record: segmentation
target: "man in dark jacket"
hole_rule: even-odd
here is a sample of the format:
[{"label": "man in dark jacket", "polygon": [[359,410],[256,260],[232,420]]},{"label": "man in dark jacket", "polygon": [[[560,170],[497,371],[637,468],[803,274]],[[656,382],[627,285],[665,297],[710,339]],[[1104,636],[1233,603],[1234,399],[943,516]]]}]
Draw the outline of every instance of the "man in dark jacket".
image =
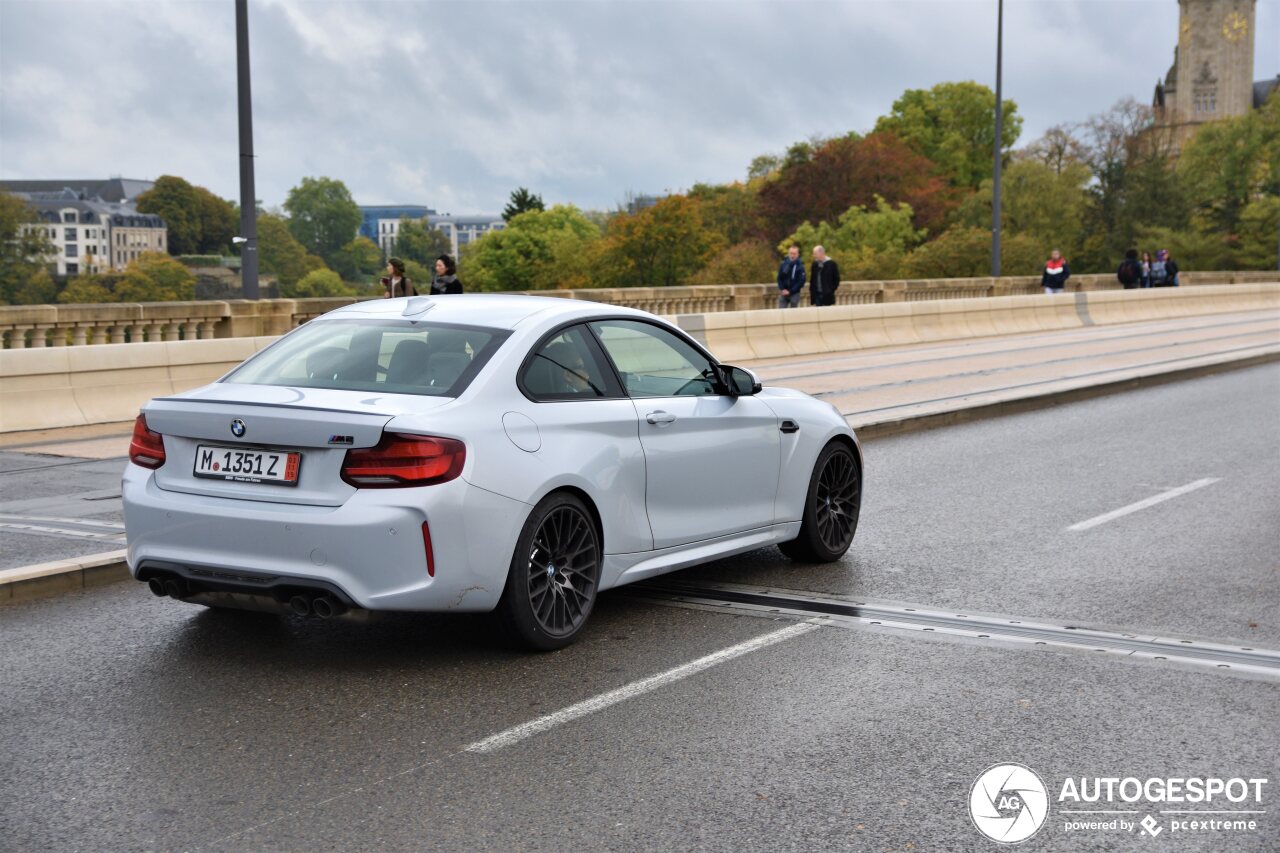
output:
[{"label": "man in dark jacket", "polygon": [[788,249],[787,257],[782,261],[778,271],[777,281],[779,290],[778,308],[794,308],[799,305],[801,293],[807,280],[803,263],[799,260],[800,250],[798,244],[792,244]]},{"label": "man in dark jacket", "polygon": [[838,266],[835,261],[827,257],[823,246],[819,245],[813,248],[813,261],[810,271],[810,287],[811,303],[816,306],[826,306],[835,304],[835,294],[840,282],[840,275]]},{"label": "man in dark jacket", "polygon": [[1053,249],[1049,259],[1046,263],[1042,279],[1042,285],[1046,294],[1055,293],[1061,293],[1070,274],[1069,268],[1059,249]]},{"label": "man in dark jacket", "polygon": [[1136,249],[1128,249],[1125,254],[1125,258],[1117,269],[1117,277],[1124,289],[1137,289],[1141,287],[1143,275],[1143,269],[1141,263],[1138,259],[1138,253]]}]

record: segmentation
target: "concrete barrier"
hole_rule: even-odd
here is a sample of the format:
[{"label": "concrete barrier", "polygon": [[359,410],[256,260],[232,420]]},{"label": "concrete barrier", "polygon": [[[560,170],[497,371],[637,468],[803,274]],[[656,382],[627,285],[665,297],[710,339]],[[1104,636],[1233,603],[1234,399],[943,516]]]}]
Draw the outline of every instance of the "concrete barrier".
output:
[{"label": "concrete barrier", "polygon": [[[674,320],[727,363],[941,341],[1228,312],[1280,309],[1280,283],[1246,283],[1129,291],[1090,291],[1056,295],[987,297],[790,309],[753,310],[679,315]],[[145,400],[194,388],[213,380],[277,338],[265,336],[203,340],[94,345],[0,351],[0,433],[132,420]]]}]

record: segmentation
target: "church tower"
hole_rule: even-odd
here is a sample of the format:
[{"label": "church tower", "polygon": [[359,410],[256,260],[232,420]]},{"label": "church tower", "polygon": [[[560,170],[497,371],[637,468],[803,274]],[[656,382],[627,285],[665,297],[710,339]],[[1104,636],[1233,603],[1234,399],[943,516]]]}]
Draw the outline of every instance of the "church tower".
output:
[{"label": "church tower", "polygon": [[1246,114],[1254,107],[1253,66],[1255,34],[1256,0],[1180,0],[1179,36],[1173,64],[1163,82],[1157,84],[1154,102],[1158,123],[1175,128],[1175,143],[1179,148],[1201,123]]}]

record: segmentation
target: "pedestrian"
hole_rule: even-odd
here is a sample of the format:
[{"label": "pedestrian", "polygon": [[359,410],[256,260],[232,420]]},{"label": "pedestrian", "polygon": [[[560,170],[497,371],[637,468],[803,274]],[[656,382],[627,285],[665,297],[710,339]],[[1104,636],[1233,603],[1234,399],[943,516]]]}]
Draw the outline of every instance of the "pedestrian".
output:
[{"label": "pedestrian", "polygon": [[393,257],[388,260],[386,270],[388,275],[379,279],[384,289],[384,298],[393,298],[418,295],[414,285],[406,275],[404,262],[399,257]]},{"label": "pedestrian", "polygon": [[1157,251],[1150,275],[1151,287],[1173,287],[1179,285],[1178,276],[1178,266],[1171,257],[1168,249],[1162,249]]},{"label": "pedestrian", "polygon": [[798,244],[793,244],[788,248],[787,256],[781,263],[778,271],[777,280],[779,292],[778,303],[778,308],[794,308],[799,305],[800,299],[806,280],[806,275],[803,263],[799,260],[800,250]]},{"label": "pedestrian", "polygon": [[1143,251],[1141,261],[1142,271],[1141,288],[1151,288],[1151,278],[1152,256],[1148,251]]},{"label": "pedestrian", "polygon": [[1141,287],[1143,275],[1142,265],[1138,259],[1138,253],[1136,249],[1130,249],[1125,252],[1125,257],[1117,269],[1117,277],[1124,289],[1136,289]]},{"label": "pedestrian", "polygon": [[463,292],[462,285],[456,274],[456,263],[451,256],[445,254],[439,256],[435,263],[435,269],[436,277],[431,286],[432,295],[445,294],[459,294]]},{"label": "pedestrian", "polygon": [[829,306],[835,304],[835,295],[840,283],[840,275],[837,263],[826,255],[825,248],[819,244],[812,249],[813,262],[811,266],[809,280],[811,304],[817,306]]},{"label": "pedestrian", "polygon": [[1070,276],[1070,272],[1067,262],[1062,256],[1060,250],[1055,248],[1051,251],[1050,258],[1046,263],[1044,272],[1042,276],[1042,285],[1046,294],[1059,293],[1063,291],[1066,282]]}]

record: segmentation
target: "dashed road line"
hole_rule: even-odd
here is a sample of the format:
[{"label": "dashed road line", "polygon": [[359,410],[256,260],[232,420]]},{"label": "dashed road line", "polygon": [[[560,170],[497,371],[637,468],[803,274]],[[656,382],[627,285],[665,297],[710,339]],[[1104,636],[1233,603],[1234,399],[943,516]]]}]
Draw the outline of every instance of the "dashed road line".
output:
[{"label": "dashed road line", "polygon": [[1185,485],[1171,489],[1161,493],[1098,516],[1079,522],[1068,527],[1067,531],[1081,531],[1089,529],[1191,492],[1220,481],[1220,478],[1204,478]]}]

